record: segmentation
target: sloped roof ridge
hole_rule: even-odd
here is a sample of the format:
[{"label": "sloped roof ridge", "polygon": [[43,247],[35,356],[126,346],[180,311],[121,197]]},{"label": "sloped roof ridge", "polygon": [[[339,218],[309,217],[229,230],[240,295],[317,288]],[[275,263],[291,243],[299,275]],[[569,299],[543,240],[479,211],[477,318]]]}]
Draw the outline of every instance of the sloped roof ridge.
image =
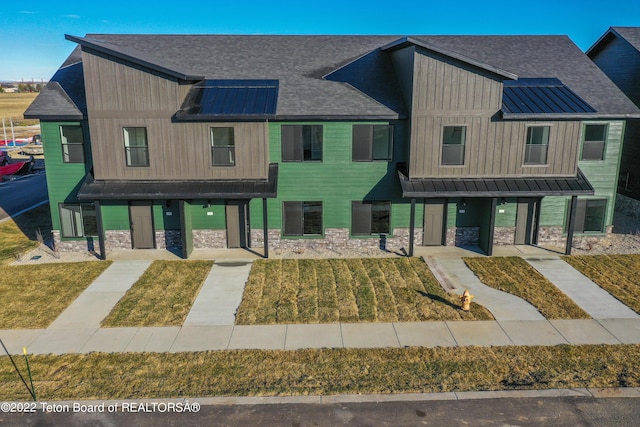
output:
[{"label": "sloped roof ridge", "polygon": [[382,47],[382,50],[391,50],[405,44],[412,44],[463,62],[485,70],[509,79],[516,79],[518,78],[517,74],[504,70],[482,61],[480,61],[465,55],[446,48],[441,47],[435,44],[422,39],[420,38],[424,36],[405,36],[387,45]]},{"label": "sloped roof ridge", "polygon": [[79,44],[116,57],[154,70],[184,80],[201,80],[205,77],[195,73],[165,59],[160,59],[146,53],[130,47],[124,47],[114,43],[102,40],[94,36],[79,37],[66,34],[64,38]]},{"label": "sloped roof ridge", "polygon": [[628,26],[616,26],[609,29],[614,32],[622,39],[632,46],[636,51],[640,52],[640,27]]}]

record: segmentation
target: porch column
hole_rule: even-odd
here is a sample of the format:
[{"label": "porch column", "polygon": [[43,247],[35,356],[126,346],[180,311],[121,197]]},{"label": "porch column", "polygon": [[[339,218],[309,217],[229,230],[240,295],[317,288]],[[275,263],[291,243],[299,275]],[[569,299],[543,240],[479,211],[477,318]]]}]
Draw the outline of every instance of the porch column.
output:
[{"label": "porch column", "polygon": [[412,197],[411,202],[410,217],[409,240],[409,255],[411,258],[414,254],[414,241],[415,219],[415,209],[416,199]]},{"label": "porch column", "polygon": [[267,199],[263,197],[262,201],[263,215],[263,234],[264,250],[263,248],[264,254],[264,258],[268,258],[268,226],[267,203]]},{"label": "porch column", "polygon": [[489,235],[487,245],[487,255],[490,256],[492,255],[493,247],[494,243],[495,221],[498,198],[495,197],[491,198],[491,203],[489,223],[489,228],[488,233]]},{"label": "porch column", "polygon": [[569,214],[567,228],[567,238],[565,250],[566,255],[571,255],[573,237],[575,225],[576,210],[577,206],[577,196],[572,196],[571,201],[569,208]]},{"label": "porch column", "polygon": [[532,244],[534,245],[538,245],[539,235],[539,227],[541,208],[541,204],[543,199],[541,196],[537,201],[536,205],[534,218],[535,224],[534,232],[532,238]]},{"label": "porch column", "polygon": [[105,260],[106,258],[105,239],[105,235],[101,210],[101,205],[99,200],[94,201],[94,205],[96,213],[96,219],[98,235],[99,246],[100,254],[100,259]]}]

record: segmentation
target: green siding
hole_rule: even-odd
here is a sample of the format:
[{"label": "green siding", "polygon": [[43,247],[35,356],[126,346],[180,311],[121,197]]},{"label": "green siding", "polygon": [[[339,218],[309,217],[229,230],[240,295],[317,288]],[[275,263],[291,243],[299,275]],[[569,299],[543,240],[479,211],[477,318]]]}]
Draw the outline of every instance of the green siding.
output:
[{"label": "green siding", "polygon": [[103,202],[101,206],[102,210],[103,222],[105,230],[130,230],[130,222],[128,206],[125,202],[125,204],[114,202]]},{"label": "green siding", "polygon": [[[596,161],[579,161],[578,165],[589,181],[593,186],[595,190],[595,198],[608,198],[606,219],[605,220],[605,225],[612,225],[616,194],[620,160],[624,135],[625,121],[612,121],[608,123],[608,130],[606,143],[604,160]],[[600,121],[592,123],[605,123]]]},{"label": "green siding", "polygon": [[[279,162],[278,199],[268,199],[269,228],[282,228],[282,215],[281,210],[283,201],[323,201],[323,228],[351,228],[351,200],[392,200],[391,226],[405,228],[409,226],[410,201],[403,198],[396,171],[396,162],[404,160],[403,128],[401,123],[394,123],[394,149],[393,162],[378,161],[372,162],[352,162],[352,125],[368,123],[337,122],[273,123],[269,124],[270,162]],[[281,162],[281,126],[288,124],[323,124],[323,162]],[[251,204],[251,228],[262,228],[261,200],[254,200]],[[416,224],[421,223],[422,207],[417,203],[416,216]]]},{"label": "green siding", "polygon": [[[188,212],[190,212],[193,229],[226,229],[225,210],[225,201],[212,201],[210,207],[206,207],[208,201],[204,200],[191,201]],[[210,212],[213,215],[209,215]]]},{"label": "green siding", "polygon": [[60,129],[60,125],[84,125],[80,122],[53,122],[41,121],[41,132],[45,158],[46,176],[52,221],[53,230],[60,230],[60,222],[58,204],[65,202],[78,202],[77,196],[77,192],[84,179],[87,172],[91,168],[89,145],[89,139],[86,126],[84,126],[85,148],[85,163],[64,163],[62,157],[62,151]]}]

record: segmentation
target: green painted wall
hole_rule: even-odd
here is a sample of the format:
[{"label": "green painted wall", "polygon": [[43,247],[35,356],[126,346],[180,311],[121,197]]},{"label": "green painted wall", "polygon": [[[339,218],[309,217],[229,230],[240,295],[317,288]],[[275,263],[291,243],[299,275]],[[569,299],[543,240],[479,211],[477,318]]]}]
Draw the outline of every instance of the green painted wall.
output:
[{"label": "green painted wall", "polygon": [[[351,200],[392,200],[391,226],[407,228],[409,225],[410,201],[403,199],[397,175],[396,162],[405,161],[404,131],[402,123],[394,123],[394,150],[392,162],[379,161],[373,162],[352,162],[352,125],[357,123],[347,122],[308,122],[282,123],[272,122],[269,126],[269,162],[279,162],[278,199],[268,199],[268,214],[269,228],[282,228],[282,201],[323,201],[323,228],[351,228]],[[323,124],[323,162],[281,162],[281,126],[287,124]],[[252,200],[251,207],[251,228],[262,228],[262,211],[261,200]],[[422,206],[418,202],[416,212],[416,223],[420,224],[422,216]]]},{"label": "green painted wall", "polygon": [[91,166],[89,146],[89,138],[86,125],[84,126],[85,148],[85,163],[63,163],[60,129],[60,125],[84,125],[80,122],[53,122],[41,121],[41,132],[45,158],[46,178],[48,190],[53,230],[60,230],[59,203],[68,202],[78,202],[77,192]]},{"label": "green painted wall", "polygon": [[[598,161],[579,161],[578,165],[589,181],[593,186],[595,190],[595,198],[608,198],[607,211],[605,225],[612,225],[615,202],[620,161],[624,137],[625,121],[612,121],[608,123],[608,130],[606,143],[604,160]],[[604,123],[601,121],[595,121],[592,123]]]},{"label": "green painted wall", "polygon": [[225,201],[212,201],[210,207],[207,207],[207,200],[196,200],[191,202],[189,211],[191,215],[193,229],[226,229],[225,208]]}]

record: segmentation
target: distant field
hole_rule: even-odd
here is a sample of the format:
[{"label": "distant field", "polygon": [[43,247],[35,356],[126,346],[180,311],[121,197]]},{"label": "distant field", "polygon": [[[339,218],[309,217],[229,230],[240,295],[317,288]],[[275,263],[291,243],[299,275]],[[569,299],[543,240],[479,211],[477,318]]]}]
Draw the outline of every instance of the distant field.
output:
[{"label": "distant field", "polygon": [[[0,119],[3,118],[8,119],[13,117],[14,125],[16,121],[24,122],[23,118],[23,113],[35,98],[38,93],[0,93]],[[34,119],[27,121],[37,123]],[[26,123],[19,123],[22,124]]]}]

